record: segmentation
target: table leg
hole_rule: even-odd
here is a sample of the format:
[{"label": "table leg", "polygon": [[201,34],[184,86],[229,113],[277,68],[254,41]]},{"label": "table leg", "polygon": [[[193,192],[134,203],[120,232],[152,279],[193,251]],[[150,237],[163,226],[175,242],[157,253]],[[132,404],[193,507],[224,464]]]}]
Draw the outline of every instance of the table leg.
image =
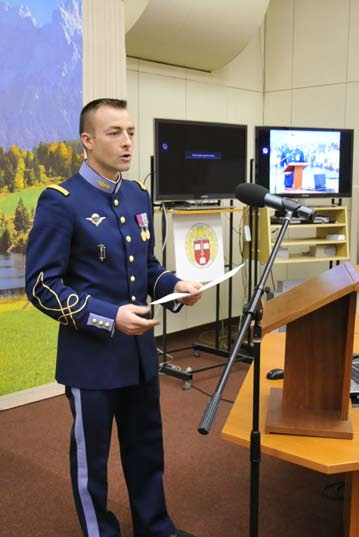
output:
[{"label": "table leg", "polygon": [[345,537],[359,537],[359,474],[358,470],[353,472],[348,472],[345,477],[345,490],[344,513],[344,533]]}]

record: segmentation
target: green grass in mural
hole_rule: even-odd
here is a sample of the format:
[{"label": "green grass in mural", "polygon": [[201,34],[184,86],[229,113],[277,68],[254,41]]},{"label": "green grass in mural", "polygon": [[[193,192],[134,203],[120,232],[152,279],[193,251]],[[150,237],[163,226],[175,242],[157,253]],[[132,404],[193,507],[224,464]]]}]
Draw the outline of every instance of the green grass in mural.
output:
[{"label": "green grass in mural", "polygon": [[27,208],[29,210],[36,207],[37,201],[40,194],[44,189],[46,187],[43,186],[35,188],[31,188],[23,190],[22,191],[0,196],[0,207],[4,212],[5,216],[15,215],[15,210],[20,198],[22,198],[24,204]]},{"label": "green grass in mural", "polygon": [[58,327],[57,323],[37,310],[24,298],[20,300],[0,300],[0,316],[1,336],[0,359],[0,395],[30,388],[54,381],[56,348]]},{"label": "green grass in mural", "polygon": [[[9,194],[4,194],[0,195],[0,209],[4,211],[5,216],[10,216],[15,214],[15,210],[18,204],[20,198],[22,198],[24,204],[29,211],[33,208],[36,208],[37,201],[40,194],[46,187],[46,185],[43,185],[39,187],[33,187]],[[48,180],[48,184],[54,183],[58,183],[61,178],[59,177],[55,177]]]}]

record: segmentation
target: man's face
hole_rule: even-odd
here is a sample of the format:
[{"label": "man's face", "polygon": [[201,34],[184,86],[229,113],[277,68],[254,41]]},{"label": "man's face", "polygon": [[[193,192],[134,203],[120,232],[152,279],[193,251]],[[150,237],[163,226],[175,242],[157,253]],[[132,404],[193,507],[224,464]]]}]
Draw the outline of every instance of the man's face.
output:
[{"label": "man's face", "polygon": [[103,176],[113,180],[117,179],[119,171],[127,171],[130,167],[132,157],[133,143],[135,128],[127,110],[113,107],[106,105],[102,105],[90,115],[88,131],[81,134],[81,138],[83,143],[86,148],[88,164],[96,171]]}]

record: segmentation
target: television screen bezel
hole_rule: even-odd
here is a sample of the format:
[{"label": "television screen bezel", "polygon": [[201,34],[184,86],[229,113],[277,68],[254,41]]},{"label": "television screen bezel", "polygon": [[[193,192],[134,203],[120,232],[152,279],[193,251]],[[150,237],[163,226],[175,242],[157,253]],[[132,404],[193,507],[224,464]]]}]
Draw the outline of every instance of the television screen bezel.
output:
[{"label": "television screen bezel", "polygon": [[[353,153],[354,129],[347,128],[325,127],[308,127],[264,125],[262,126],[255,126],[255,168],[254,179],[255,183],[265,187],[270,193],[283,197],[316,199],[325,198],[350,198],[352,195],[353,173]],[[268,156],[263,156],[262,151],[264,145],[261,141],[260,133],[264,131],[267,132],[268,148],[269,146],[269,138],[271,130],[303,131],[334,132],[345,133],[348,137],[346,145],[340,147],[339,182],[338,192],[300,192],[296,191],[290,192],[287,191],[282,193],[270,191],[269,161],[270,157],[270,150]],[[346,165],[347,169],[343,169],[344,164],[343,159],[347,159]],[[345,154],[346,150],[350,154]],[[263,165],[266,161],[266,166]],[[343,172],[346,175],[342,176]]]},{"label": "television screen bezel", "polygon": [[[248,125],[244,124],[237,124],[221,122],[176,119],[162,118],[154,118],[154,155],[153,170],[154,176],[153,185],[154,189],[153,196],[154,201],[165,202],[163,201],[174,202],[183,202],[187,201],[196,202],[210,201],[230,199],[235,199],[235,187],[240,183],[245,183],[247,180],[248,154]],[[237,181],[236,185],[233,186],[233,192],[204,192],[198,196],[191,193],[171,193],[173,194],[164,193],[159,182],[160,178],[159,173],[159,151],[160,147],[159,138],[159,129],[162,124],[189,125],[187,126],[199,125],[213,127],[219,127],[240,129],[244,135],[244,162],[243,177]]]}]

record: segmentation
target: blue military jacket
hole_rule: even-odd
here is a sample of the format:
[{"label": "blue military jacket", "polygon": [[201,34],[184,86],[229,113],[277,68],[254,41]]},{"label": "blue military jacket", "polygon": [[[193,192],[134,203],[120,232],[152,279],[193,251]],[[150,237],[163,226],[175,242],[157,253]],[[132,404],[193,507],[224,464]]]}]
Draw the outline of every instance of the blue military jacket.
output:
[{"label": "blue military jacket", "polygon": [[140,336],[128,336],[115,329],[115,319],[119,306],[126,304],[146,305],[147,295],[159,298],[173,291],[178,278],[164,269],[153,254],[154,238],[151,201],[147,190],[137,182],[122,179],[119,189],[114,188],[114,184],[98,175],[84,163],[79,173],[66,181],[60,186],[49,187],[42,192],[39,199],[33,227],[30,233],[26,258],[26,291],[31,302],[40,310],[60,322],[57,355],[56,379],[65,385],[90,389],[109,389],[138,383],[141,368],[146,379],[151,378],[159,370],[154,336],[151,330]]}]

